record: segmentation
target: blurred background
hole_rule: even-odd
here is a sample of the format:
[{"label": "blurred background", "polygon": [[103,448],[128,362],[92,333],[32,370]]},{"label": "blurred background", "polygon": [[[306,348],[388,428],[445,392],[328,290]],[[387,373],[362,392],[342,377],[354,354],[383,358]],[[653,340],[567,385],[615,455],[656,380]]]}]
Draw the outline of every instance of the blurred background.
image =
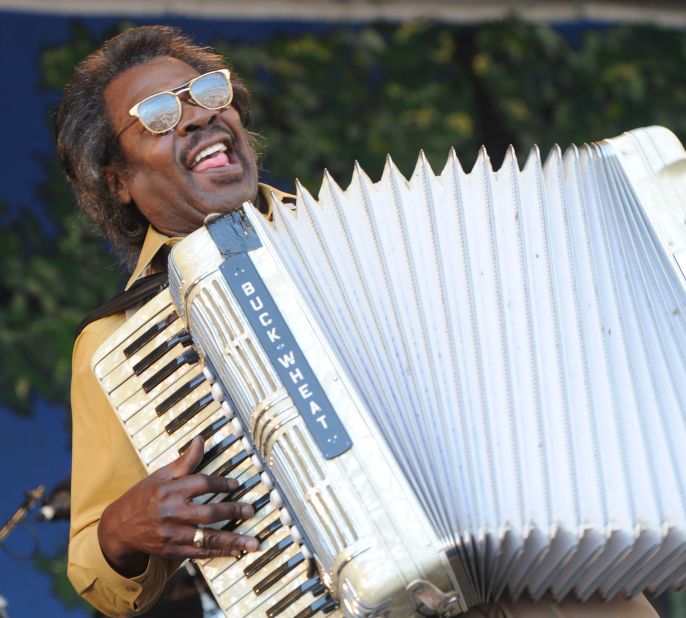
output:
[{"label": "blurred background", "polygon": [[[422,147],[437,172],[453,146],[466,170],[474,163],[481,144],[485,144],[497,168],[509,143],[516,147],[521,164],[536,143],[545,155],[556,142],[562,146],[609,137],[636,127],[661,123],[686,139],[686,8],[682,1],[622,2],[568,2],[357,0],[195,0],[184,4],[176,0],[0,0],[1,129],[0,204],[0,511],[0,539],[0,618],[66,617],[79,618],[94,615],[76,596],[65,577],[70,460],[69,379],[73,331],[83,315],[120,290],[126,275],[103,242],[77,214],[55,158],[51,113],[76,63],[108,37],[131,25],[161,23],[177,25],[199,42],[220,48],[254,93],[254,130],[262,136],[262,179],[288,191],[297,177],[315,194],[325,167],[345,186],[358,159],[373,179],[380,175],[387,152],[408,176]],[[183,573],[157,616],[211,616],[213,611],[190,574]],[[686,618],[686,595],[670,591],[653,600],[662,617]]]}]

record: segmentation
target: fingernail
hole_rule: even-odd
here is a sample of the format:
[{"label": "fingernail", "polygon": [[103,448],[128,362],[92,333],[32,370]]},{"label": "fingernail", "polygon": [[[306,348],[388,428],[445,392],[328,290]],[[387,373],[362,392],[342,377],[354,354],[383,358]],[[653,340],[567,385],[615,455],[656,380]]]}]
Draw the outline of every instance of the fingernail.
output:
[{"label": "fingernail", "polygon": [[244,519],[250,518],[254,515],[254,511],[252,506],[247,505],[243,505],[241,508],[241,514]]},{"label": "fingernail", "polygon": [[239,486],[239,482],[235,479],[227,479],[229,489],[233,490],[237,488]]},{"label": "fingernail", "polygon": [[247,539],[244,543],[245,550],[250,552],[255,551],[257,550],[259,545],[257,540],[253,538],[249,538],[251,539]]}]

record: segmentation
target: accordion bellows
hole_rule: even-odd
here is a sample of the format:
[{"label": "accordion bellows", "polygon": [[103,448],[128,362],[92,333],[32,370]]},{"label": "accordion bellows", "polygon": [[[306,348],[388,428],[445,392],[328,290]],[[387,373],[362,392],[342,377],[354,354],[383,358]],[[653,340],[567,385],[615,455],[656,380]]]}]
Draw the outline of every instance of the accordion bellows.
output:
[{"label": "accordion bellows", "polygon": [[452,153],[440,176],[435,176],[423,156],[407,182],[389,160],[381,181],[373,185],[358,167],[346,192],[327,177],[316,201],[300,187],[297,209],[278,208],[272,224],[250,217],[284,265],[364,401],[443,542],[454,551],[479,597],[498,596],[506,588],[516,597],[526,588],[537,598],[549,589],[558,599],[574,589],[583,600],[598,590],[607,597],[686,583],[686,300],[684,280],[672,253],[686,247],[686,161],[681,147],[668,132],[655,128],[566,152],[554,149],[543,166],[535,149],[520,172],[512,149],[498,172],[493,172],[483,149],[470,175],[465,173]]},{"label": "accordion bellows", "polygon": [[[249,441],[280,491],[331,594],[346,615],[410,615],[417,609],[449,615],[503,595],[613,597],[686,584],[686,278],[686,153],[668,130],[654,127],[563,153],[556,147],[543,165],[535,148],[521,171],[511,149],[497,173],[482,150],[472,171],[465,174],[453,152],[439,176],[421,155],[412,177],[406,181],[389,159],[380,182],[373,183],[358,166],[346,191],[327,176],[316,200],[299,186],[296,207],[278,204],[270,221],[246,206],[247,220],[232,219],[260,240],[241,254],[264,282],[266,291],[285,321],[336,413],[323,439],[285,382],[303,380],[299,372],[284,375],[285,353],[260,348],[258,328],[272,317],[254,304],[258,296],[252,283],[232,284],[245,267],[224,267],[233,254],[209,225],[175,245],[170,258],[170,295],[202,358],[215,375]],[[117,362],[105,357],[143,327],[141,318],[96,354],[94,370],[104,377]],[[134,386],[114,406],[134,443],[144,422],[136,421]],[[232,614],[232,601],[210,560],[204,572],[227,615],[265,615],[261,609]],[[170,459],[156,456],[142,457],[150,470]],[[104,389],[122,393],[122,376]],[[349,440],[334,453],[325,450],[344,438]]]}]

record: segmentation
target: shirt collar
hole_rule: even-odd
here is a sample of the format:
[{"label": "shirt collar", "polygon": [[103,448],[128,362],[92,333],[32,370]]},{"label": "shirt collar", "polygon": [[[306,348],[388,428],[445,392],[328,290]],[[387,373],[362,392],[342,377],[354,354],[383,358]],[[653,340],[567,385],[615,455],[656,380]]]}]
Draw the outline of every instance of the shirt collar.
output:
[{"label": "shirt collar", "polygon": [[139,255],[137,263],[124,289],[128,290],[138,278],[145,274],[152,274],[147,272],[150,267],[153,260],[162,247],[170,246],[181,239],[178,237],[168,237],[149,225],[145,239]]},{"label": "shirt collar", "polygon": [[[145,274],[150,274],[148,271],[154,258],[163,247],[170,247],[181,239],[180,237],[168,237],[149,225],[136,265],[126,285],[125,290],[129,289],[137,279]],[[283,202],[292,202],[294,198],[291,194],[286,193],[262,183],[258,183],[258,190],[264,210],[264,215],[271,220],[272,211],[275,198]]]}]

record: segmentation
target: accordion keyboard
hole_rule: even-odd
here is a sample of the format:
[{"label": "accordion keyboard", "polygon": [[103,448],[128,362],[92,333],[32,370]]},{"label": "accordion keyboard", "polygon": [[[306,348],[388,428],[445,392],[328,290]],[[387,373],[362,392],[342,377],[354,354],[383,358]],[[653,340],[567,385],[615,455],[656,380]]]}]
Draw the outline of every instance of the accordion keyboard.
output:
[{"label": "accordion keyboard", "polygon": [[254,536],[261,541],[259,551],[234,558],[228,557],[197,561],[198,565],[221,608],[228,617],[256,616],[305,618],[339,611],[313,568],[313,562],[300,534],[257,457],[238,420],[202,362],[172,304],[169,293],[165,290],[138,311],[95,364],[94,369],[137,453],[150,473],[174,460],[188,448],[194,437],[201,434],[205,443],[205,455],[195,471],[206,474],[229,476],[238,480],[240,486],[230,494],[205,495],[197,498],[198,502],[229,500],[252,504],[256,514],[246,521],[220,522],[217,527]]}]

